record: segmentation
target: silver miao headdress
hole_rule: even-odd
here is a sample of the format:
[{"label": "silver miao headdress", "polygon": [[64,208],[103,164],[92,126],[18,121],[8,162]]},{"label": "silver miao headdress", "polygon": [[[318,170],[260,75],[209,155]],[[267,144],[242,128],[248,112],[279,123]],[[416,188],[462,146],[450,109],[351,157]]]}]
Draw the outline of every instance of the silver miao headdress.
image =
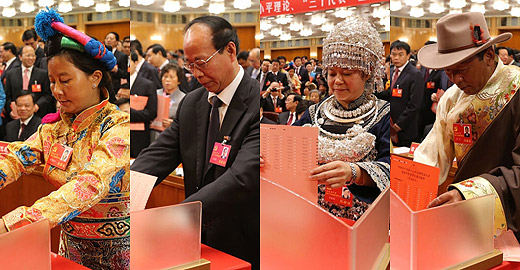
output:
[{"label": "silver miao headdress", "polygon": [[325,72],[329,68],[336,67],[346,68],[356,70],[360,70],[371,76],[365,86],[365,92],[370,95],[375,88],[378,92],[383,90],[383,84],[382,80],[384,72],[384,64],[383,60],[384,50],[379,34],[372,24],[364,18],[356,17],[350,17],[335,26],[323,43],[323,57],[322,59]]}]

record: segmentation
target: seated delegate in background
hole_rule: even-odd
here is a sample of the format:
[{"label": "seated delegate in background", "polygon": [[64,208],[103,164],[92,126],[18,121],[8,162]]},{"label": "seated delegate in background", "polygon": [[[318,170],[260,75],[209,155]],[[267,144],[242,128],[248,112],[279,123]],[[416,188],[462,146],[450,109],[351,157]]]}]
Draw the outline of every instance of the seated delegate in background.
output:
[{"label": "seated delegate in background", "polygon": [[34,114],[35,112],[35,97],[31,92],[27,91],[22,91],[19,95],[15,100],[17,113],[20,119],[13,120],[6,124],[6,136],[5,141],[10,142],[19,141],[23,141],[29,138],[37,129],[40,124],[42,119]]}]

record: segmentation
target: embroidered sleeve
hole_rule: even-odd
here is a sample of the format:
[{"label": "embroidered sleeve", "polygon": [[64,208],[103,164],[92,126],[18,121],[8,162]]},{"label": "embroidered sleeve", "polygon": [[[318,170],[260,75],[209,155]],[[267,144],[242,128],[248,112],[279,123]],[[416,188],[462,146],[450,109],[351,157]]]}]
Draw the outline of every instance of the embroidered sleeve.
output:
[{"label": "embroidered sleeve", "polygon": [[110,193],[116,193],[129,190],[129,125],[128,116],[119,120],[107,119],[101,125],[98,132],[92,133],[100,136],[100,140],[92,147],[92,156],[90,162],[84,164],[83,169],[76,174],[71,180],[49,195],[38,200],[30,207],[21,206],[3,217],[9,231],[44,218],[49,220],[52,227],[70,220],[94,205]]},{"label": "embroidered sleeve", "polygon": [[464,198],[465,199],[470,199],[475,197],[486,196],[484,195],[494,194],[495,198],[494,230],[495,228],[494,235],[495,237],[499,235],[507,230],[506,221],[504,210],[499,196],[497,192],[493,186],[489,181],[482,177],[478,176],[479,177],[474,177],[458,183],[450,185],[451,188],[455,188],[460,191]]},{"label": "embroidered sleeve", "polygon": [[356,164],[361,168],[365,170],[373,180],[380,191],[382,191],[389,186],[390,180],[389,178],[390,174],[390,164],[383,162],[376,161],[372,162],[357,162]]},{"label": "embroidered sleeve", "polygon": [[28,139],[24,142],[14,142],[9,144],[8,149],[9,153],[0,155],[0,189],[15,181],[23,174],[30,174],[36,167],[42,163],[43,155],[43,146],[40,134],[46,132],[42,130],[42,126],[40,126],[36,132]]}]

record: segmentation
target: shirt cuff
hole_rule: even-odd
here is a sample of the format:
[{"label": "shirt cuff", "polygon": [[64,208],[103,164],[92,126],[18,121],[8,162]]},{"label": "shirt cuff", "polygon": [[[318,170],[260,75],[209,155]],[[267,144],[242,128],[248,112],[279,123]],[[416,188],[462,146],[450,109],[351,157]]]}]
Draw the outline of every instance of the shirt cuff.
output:
[{"label": "shirt cuff", "polygon": [[455,184],[450,185],[450,189],[455,188],[463,195],[464,199],[469,199],[473,198],[487,195],[492,194],[495,196],[494,227],[494,237],[498,236],[503,232],[507,231],[507,225],[504,210],[500,198],[498,194],[492,185],[489,181],[482,177],[478,176],[479,177],[474,177]]},{"label": "shirt cuff", "polygon": [[32,223],[32,222],[27,216],[25,209],[25,207],[21,206],[23,207],[19,207],[5,215],[2,218],[8,231],[11,231]]}]

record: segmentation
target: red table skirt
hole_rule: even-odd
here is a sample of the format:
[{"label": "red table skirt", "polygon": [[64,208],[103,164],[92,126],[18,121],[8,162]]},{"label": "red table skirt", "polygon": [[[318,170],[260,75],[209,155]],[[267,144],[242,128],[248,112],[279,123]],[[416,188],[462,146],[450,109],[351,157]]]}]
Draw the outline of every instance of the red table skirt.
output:
[{"label": "red table skirt", "polygon": [[215,249],[203,244],[201,246],[201,258],[205,259],[211,262],[210,266],[212,270],[251,270],[251,265],[247,262]]}]

